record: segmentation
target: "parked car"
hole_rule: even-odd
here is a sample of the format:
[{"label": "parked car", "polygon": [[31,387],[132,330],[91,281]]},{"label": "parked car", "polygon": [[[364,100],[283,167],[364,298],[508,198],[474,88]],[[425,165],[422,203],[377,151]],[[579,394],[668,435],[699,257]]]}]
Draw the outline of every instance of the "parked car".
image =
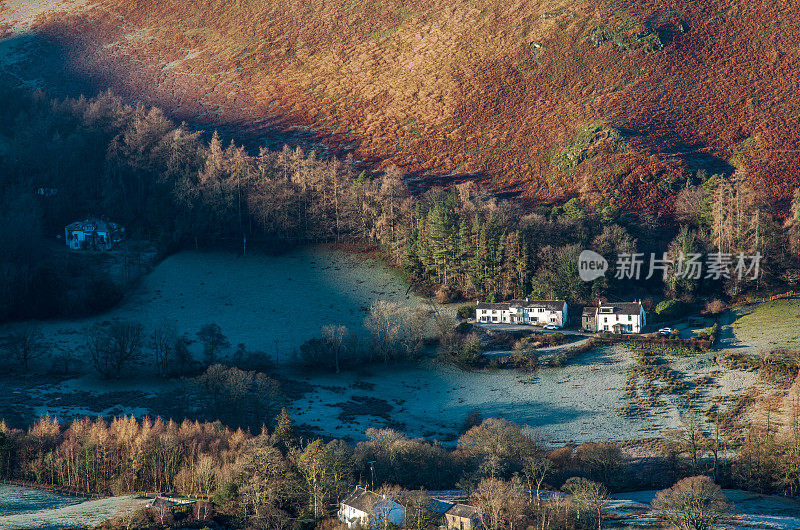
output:
[{"label": "parked car", "polygon": [[665,327],[658,330],[658,333],[662,335],[669,335],[673,333],[675,331],[674,328],[666,327]]},{"label": "parked car", "polygon": [[559,329],[558,326],[557,326],[553,324],[548,324],[542,327],[545,330],[555,330]]}]

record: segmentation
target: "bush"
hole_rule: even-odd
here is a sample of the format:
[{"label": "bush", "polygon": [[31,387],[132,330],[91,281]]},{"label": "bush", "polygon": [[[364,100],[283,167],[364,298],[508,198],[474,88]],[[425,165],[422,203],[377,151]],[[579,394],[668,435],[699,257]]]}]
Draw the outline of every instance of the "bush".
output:
[{"label": "bush", "polygon": [[218,506],[223,506],[228,502],[236,498],[239,494],[237,485],[233,482],[225,482],[213,496],[211,499],[212,503]]},{"label": "bush", "polygon": [[455,339],[449,344],[443,347],[439,354],[443,360],[451,362],[463,368],[474,368],[480,366],[485,362],[485,358],[482,353],[482,347],[480,339],[478,335],[473,332],[463,337],[459,337]]},{"label": "bush", "polygon": [[479,409],[474,409],[467,415],[463,423],[460,431],[462,434],[466,432],[472,428],[479,425],[483,422],[483,418],[482,414]]},{"label": "bush", "polygon": [[90,281],[86,288],[84,300],[84,306],[86,313],[90,314],[103,312],[110,309],[121,301],[124,291],[107,276],[100,276]]},{"label": "bush", "polygon": [[524,371],[535,371],[539,366],[538,356],[536,354],[534,350],[528,350],[526,351],[516,351],[509,357],[507,359],[506,365]]},{"label": "bush", "polygon": [[464,319],[474,318],[476,314],[476,304],[466,304],[461,306],[457,310],[457,314],[459,318]]},{"label": "bush", "polygon": [[708,315],[717,316],[724,312],[726,308],[726,304],[722,301],[718,299],[714,299],[707,302],[705,306],[704,313]]},{"label": "bush", "polygon": [[671,318],[679,315],[684,309],[685,304],[678,300],[665,300],[656,304],[655,313],[661,318]]},{"label": "bush", "polygon": [[449,303],[455,300],[458,292],[451,287],[446,285],[442,285],[436,292],[435,297],[438,303],[443,304]]}]

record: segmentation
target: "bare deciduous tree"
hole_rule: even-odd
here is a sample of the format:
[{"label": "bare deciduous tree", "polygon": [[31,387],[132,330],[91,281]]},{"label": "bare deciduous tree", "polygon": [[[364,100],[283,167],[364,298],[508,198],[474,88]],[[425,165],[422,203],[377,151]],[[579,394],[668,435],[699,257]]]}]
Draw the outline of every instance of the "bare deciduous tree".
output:
[{"label": "bare deciduous tree", "polygon": [[204,349],[204,358],[207,365],[211,365],[215,363],[217,356],[225,349],[230,347],[230,343],[221,330],[220,326],[212,323],[203,326],[197,333],[199,340],[203,343]]},{"label": "bare deciduous tree", "polygon": [[732,508],[727,498],[723,495],[719,486],[705,476],[695,476],[682,479],[672,487],[657,493],[652,503],[660,518],[683,530],[707,530],[714,527]]},{"label": "bare deciduous tree", "polygon": [[535,492],[535,497],[538,503],[540,499],[540,494],[541,486],[545,479],[552,469],[552,461],[545,456],[532,455],[524,457],[523,464],[523,475],[526,481],[530,496]]},{"label": "bare deciduous tree", "polygon": [[493,478],[485,478],[479,483],[472,497],[472,501],[478,510],[482,526],[489,530],[497,530],[503,528],[513,528],[515,520],[520,516],[524,509],[524,497],[517,484]]},{"label": "bare deciduous tree", "polygon": [[87,346],[95,369],[105,378],[118,378],[125,366],[140,356],[143,337],[143,327],[140,323],[132,322],[115,322],[108,324],[96,324],[90,328],[87,334]]},{"label": "bare deciduous tree", "polygon": [[178,338],[176,328],[172,322],[165,320],[157,327],[154,330],[151,337],[151,345],[153,352],[155,365],[159,376],[166,377],[170,372],[170,366],[174,359],[174,355]]},{"label": "bare deciduous tree", "polygon": [[406,352],[410,329],[409,319],[410,321],[409,309],[401,304],[379,299],[371,305],[368,315],[364,319],[364,326],[371,332],[376,350],[381,359],[385,362],[397,357]]},{"label": "bare deciduous tree", "polygon": [[43,335],[37,326],[33,325],[27,325],[13,331],[6,337],[5,348],[10,355],[12,359],[24,372],[28,371],[31,361],[42,356],[45,352],[46,346],[43,341]]},{"label": "bare deciduous tree", "polygon": [[327,344],[334,357],[335,368],[336,374],[340,373],[340,360],[343,342],[349,331],[346,326],[328,325],[322,327],[322,335],[323,339]]},{"label": "bare deciduous tree", "polygon": [[608,499],[608,493],[605,487],[601,484],[579,477],[572,477],[566,481],[562,489],[573,496],[573,501],[577,509],[585,513],[589,516],[593,518],[598,530],[602,529],[602,522],[605,516],[606,502]]}]

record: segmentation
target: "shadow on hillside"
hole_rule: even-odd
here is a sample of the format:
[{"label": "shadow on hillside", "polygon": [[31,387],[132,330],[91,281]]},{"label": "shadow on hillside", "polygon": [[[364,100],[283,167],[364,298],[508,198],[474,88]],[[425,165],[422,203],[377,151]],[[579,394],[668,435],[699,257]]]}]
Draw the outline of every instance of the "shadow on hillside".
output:
[{"label": "shadow on hillside", "polygon": [[737,338],[734,330],[733,325],[738,319],[751,311],[733,310],[727,310],[719,317],[719,335],[716,346],[717,349],[738,349],[748,347],[741,340]]},{"label": "shadow on hillside", "polygon": [[216,129],[225,143],[232,140],[256,154],[261,147],[279,151],[285,145],[316,151],[320,158],[333,154],[343,157],[354,147],[342,138],[318,132],[280,115],[258,116],[250,112],[229,113],[218,109],[208,109],[200,115],[189,114],[182,109],[179,101],[166,101],[155,93],[138,91],[125,81],[134,74],[124,71],[126,64],[124,58],[115,58],[116,68],[94,65],[89,58],[92,54],[82,50],[91,45],[81,36],[73,34],[68,23],[50,21],[34,31],[11,35],[0,39],[0,82],[6,86],[43,90],[49,97],[60,98],[93,97],[106,90],[111,90],[128,104],[135,105],[140,102],[160,107],[172,119],[209,134]]},{"label": "shadow on hillside", "polygon": [[14,35],[0,39],[0,78],[4,85],[34,89],[42,89],[50,96],[59,98],[85,96],[92,97],[105,88],[89,78],[72,70],[69,65],[69,50],[59,41],[43,34],[33,32]]}]

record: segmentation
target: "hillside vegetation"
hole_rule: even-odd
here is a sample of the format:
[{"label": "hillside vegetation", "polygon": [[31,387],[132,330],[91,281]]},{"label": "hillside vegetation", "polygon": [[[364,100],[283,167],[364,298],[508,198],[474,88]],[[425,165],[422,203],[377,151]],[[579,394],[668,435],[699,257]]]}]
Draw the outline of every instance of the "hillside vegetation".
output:
[{"label": "hillside vegetation", "polygon": [[626,209],[650,208],[670,212],[675,191],[699,183],[716,173],[730,174],[736,166],[748,174],[752,184],[783,209],[800,179],[795,163],[800,139],[797,103],[800,89],[798,1],[650,0],[536,0],[500,2],[485,0],[253,0],[186,2],[179,0],[102,0],[87,14],[41,20],[39,29],[69,41],[76,69],[109,82],[117,90],[173,110],[178,117],[246,127],[255,123],[311,126],[328,145],[354,147],[357,157],[426,177],[471,174],[498,192],[517,193],[537,201],[560,201],[573,196]]}]

